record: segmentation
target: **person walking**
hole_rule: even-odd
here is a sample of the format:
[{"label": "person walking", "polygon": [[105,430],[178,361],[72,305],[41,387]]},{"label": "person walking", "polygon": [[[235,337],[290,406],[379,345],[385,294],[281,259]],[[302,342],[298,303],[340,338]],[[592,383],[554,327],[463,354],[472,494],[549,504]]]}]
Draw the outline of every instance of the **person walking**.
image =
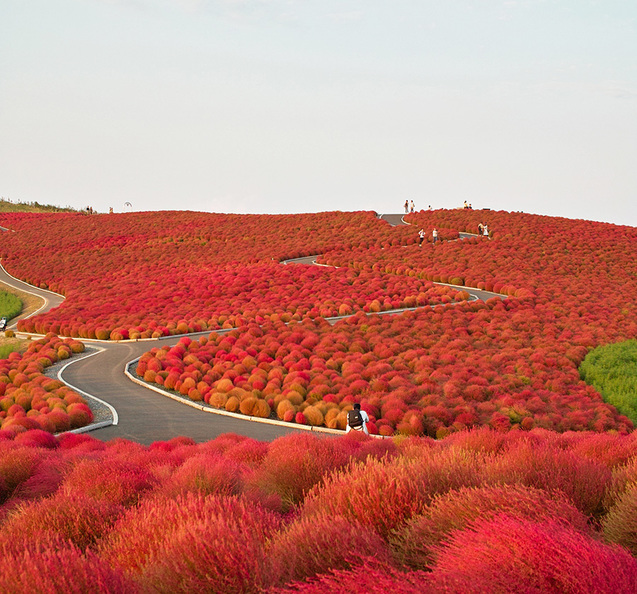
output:
[{"label": "person walking", "polygon": [[411,201],[410,212],[413,213],[415,212],[415,205],[412,199]]},{"label": "person walking", "polygon": [[433,238],[433,242],[434,246],[437,242],[438,238],[438,232],[436,228],[434,228],[432,234]]},{"label": "person walking", "polygon": [[361,431],[368,435],[367,423],[369,422],[369,417],[367,413],[361,409],[360,403],[355,403],[352,410],[348,411],[346,433],[348,433],[352,430]]},{"label": "person walking", "polygon": [[488,238],[489,238],[489,235],[488,226],[485,224],[483,228],[483,235]]},{"label": "person walking", "polygon": [[421,247],[426,235],[423,228],[422,230],[422,227],[418,233],[419,237],[419,246]]},{"label": "person walking", "polygon": [[405,215],[409,213],[409,202],[407,199],[404,204]]}]

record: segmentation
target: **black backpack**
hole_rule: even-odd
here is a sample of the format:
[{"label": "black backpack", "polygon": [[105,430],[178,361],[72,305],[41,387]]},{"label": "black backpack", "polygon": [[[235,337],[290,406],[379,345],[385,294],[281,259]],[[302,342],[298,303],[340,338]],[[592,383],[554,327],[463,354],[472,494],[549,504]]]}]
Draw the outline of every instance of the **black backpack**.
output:
[{"label": "black backpack", "polygon": [[360,409],[353,409],[348,412],[348,423],[350,427],[354,428],[363,426],[363,418]]}]

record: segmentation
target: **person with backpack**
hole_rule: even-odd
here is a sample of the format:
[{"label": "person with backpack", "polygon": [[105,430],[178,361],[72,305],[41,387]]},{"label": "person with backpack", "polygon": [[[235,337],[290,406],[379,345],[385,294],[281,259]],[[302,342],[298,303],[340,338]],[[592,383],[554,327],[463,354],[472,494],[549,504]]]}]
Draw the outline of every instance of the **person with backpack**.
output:
[{"label": "person with backpack", "polygon": [[367,413],[361,409],[360,403],[355,403],[352,410],[349,411],[347,417],[347,422],[346,433],[352,430],[361,431],[368,435],[367,423],[369,422],[369,417]]}]

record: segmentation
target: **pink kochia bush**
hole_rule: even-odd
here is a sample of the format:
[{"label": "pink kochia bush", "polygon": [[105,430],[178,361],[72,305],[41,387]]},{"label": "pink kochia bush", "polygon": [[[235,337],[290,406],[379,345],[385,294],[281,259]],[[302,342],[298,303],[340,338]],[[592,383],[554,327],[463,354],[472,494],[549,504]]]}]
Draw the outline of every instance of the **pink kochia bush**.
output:
[{"label": "pink kochia bush", "polygon": [[81,342],[68,338],[64,340],[52,334],[48,334],[45,338],[33,341],[25,353],[11,353],[7,359],[0,359],[0,439],[15,439],[26,444],[29,440],[34,445],[51,446],[51,437],[40,432],[36,433],[28,430],[38,429],[48,433],[60,432],[90,424],[93,419],[93,415],[84,398],[59,381],[45,376],[44,371],[53,364],[84,351],[84,346]]},{"label": "pink kochia bush", "polygon": [[[0,483],[3,495],[0,511],[0,592],[169,592],[352,592],[364,585],[369,592],[592,592],[634,593],[637,583],[637,562],[632,553],[635,470],[635,437],[606,434],[602,447],[593,433],[553,433],[537,429],[502,433],[488,428],[457,433],[441,440],[413,437],[382,441],[356,433],[336,438],[294,433],[265,444],[229,433],[202,445],[183,437],[146,446],[122,440],[105,443],[88,436],[62,435],[49,447],[0,442]],[[599,489],[583,487],[586,482],[599,482],[605,495],[599,500]]]}]

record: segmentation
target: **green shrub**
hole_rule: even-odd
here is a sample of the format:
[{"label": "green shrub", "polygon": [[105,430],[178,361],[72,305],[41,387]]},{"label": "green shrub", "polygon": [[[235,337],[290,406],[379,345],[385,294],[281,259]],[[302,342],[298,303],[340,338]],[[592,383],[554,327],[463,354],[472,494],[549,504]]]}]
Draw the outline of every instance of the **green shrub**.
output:
[{"label": "green shrub", "polygon": [[613,405],[623,414],[630,418],[633,422],[637,424],[637,339],[603,346],[593,349],[586,357],[579,368],[581,378],[586,382],[596,388],[602,395],[605,401]]},{"label": "green shrub", "polygon": [[0,318],[5,316],[8,320],[20,314],[22,310],[22,301],[15,295],[0,290]]},{"label": "green shrub", "polygon": [[17,345],[10,344],[6,344],[4,345],[0,345],[0,359],[6,359],[9,355],[13,351],[17,350]]}]

